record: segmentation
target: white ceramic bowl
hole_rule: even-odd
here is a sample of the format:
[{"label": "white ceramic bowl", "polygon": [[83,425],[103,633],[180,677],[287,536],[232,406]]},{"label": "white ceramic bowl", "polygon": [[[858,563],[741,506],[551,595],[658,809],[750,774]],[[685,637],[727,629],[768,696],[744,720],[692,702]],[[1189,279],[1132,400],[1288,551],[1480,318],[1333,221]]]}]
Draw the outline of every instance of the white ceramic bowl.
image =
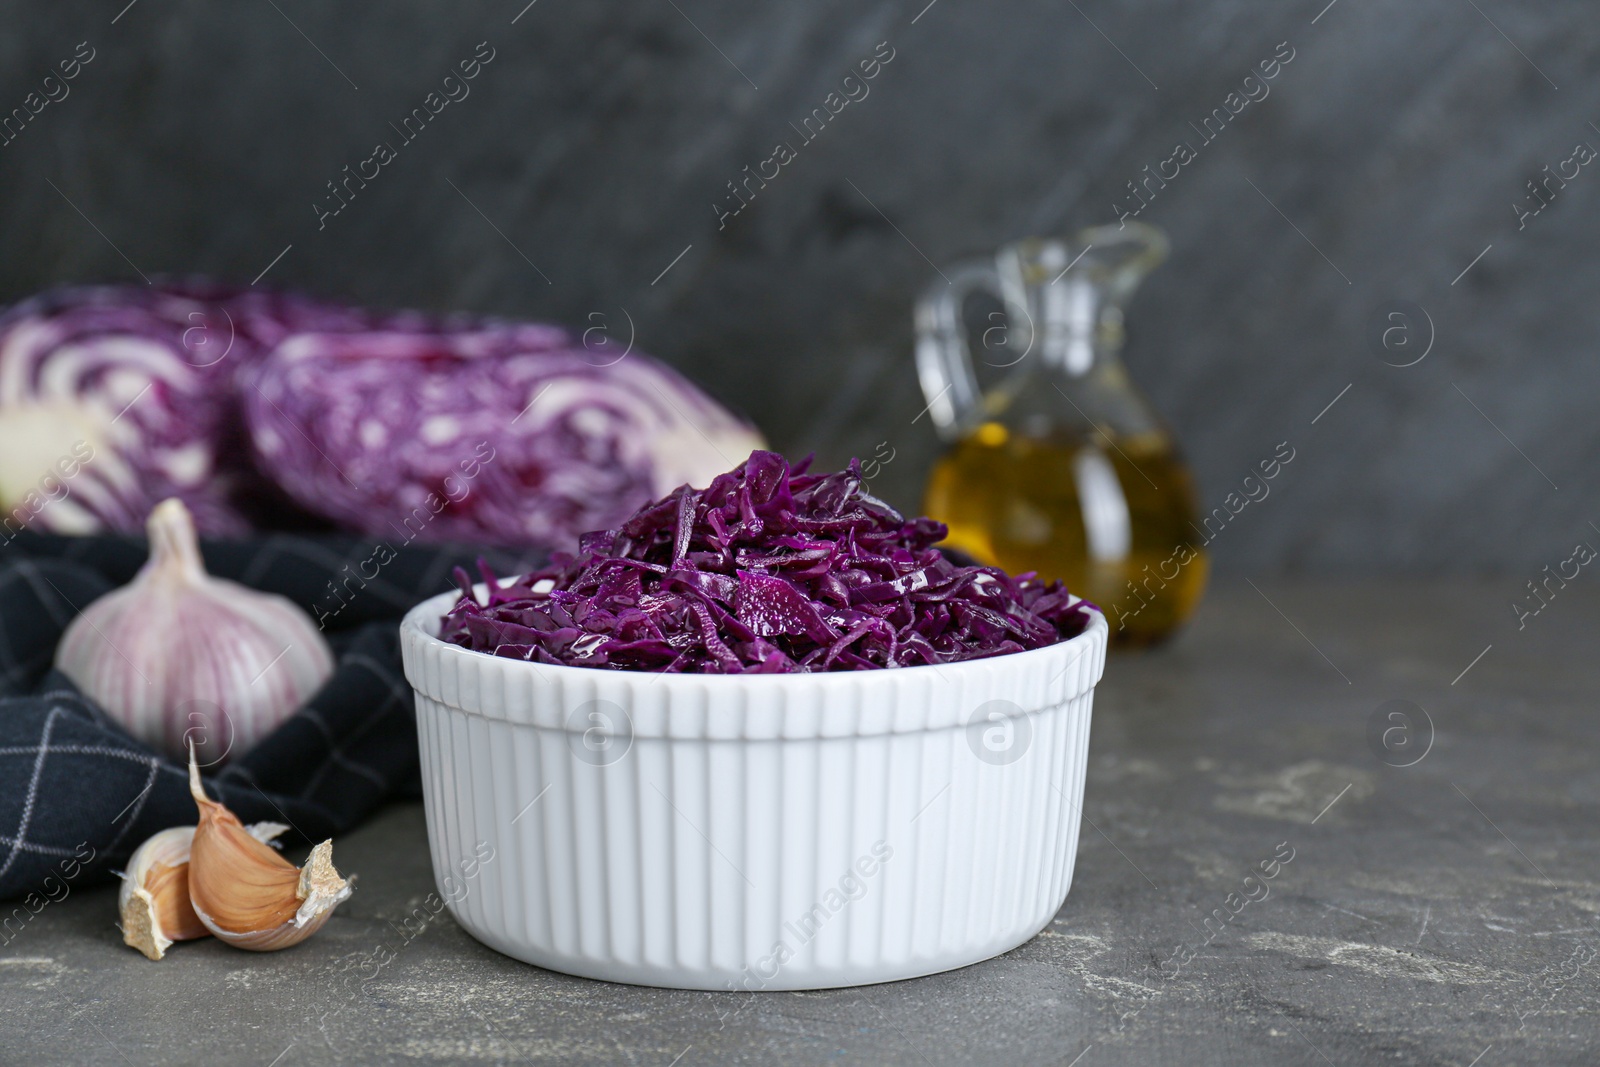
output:
[{"label": "white ceramic bowl", "polygon": [[436,882],[459,924],[499,952],[553,970],[615,982],[693,989],[810,989],[898,980],[972,964],[1027,942],[1051,920],[1068,894],[1078,839],[1093,690],[1103,670],[1108,626],[1098,612],[1084,634],[1048,648],[952,665],[796,675],[739,676],[643,673],[541,665],[469,651],[436,638],[440,617],[457,598],[452,592],[426,601],[406,615],[401,632],[405,674],[415,690],[427,822]]}]

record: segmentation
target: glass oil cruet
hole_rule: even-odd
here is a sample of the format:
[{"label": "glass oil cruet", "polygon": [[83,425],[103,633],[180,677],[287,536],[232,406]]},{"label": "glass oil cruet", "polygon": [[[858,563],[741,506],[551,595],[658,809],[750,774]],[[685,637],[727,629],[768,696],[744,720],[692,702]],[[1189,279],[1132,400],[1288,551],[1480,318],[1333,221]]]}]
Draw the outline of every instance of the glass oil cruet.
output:
[{"label": "glass oil cruet", "polygon": [[[1166,256],[1167,242],[1161,231],[1138,222],[1083,230],[1070,240],[1032,238],[1007,246],[993,259],[958,263],[925,291],[916,308],[917,368],[933,422],[949,447],[930,474],[925,490],[924,512],[949,526],[948,545],[1013,573],[1036,571],[1102,607],[1116,643],[1146,644],[1167,636],[1194,611],[1205,585],[1209,561],[1201,548],[1191,478],[1168,431],[1130,381],[1119,357],[1124,335],[1122,307],[1147,273]],[[1004,306],[990,317],[1001,322],[981,331],[982,359],[995,383],[980,389],[965,311],[969,297],[982,291]]]}]

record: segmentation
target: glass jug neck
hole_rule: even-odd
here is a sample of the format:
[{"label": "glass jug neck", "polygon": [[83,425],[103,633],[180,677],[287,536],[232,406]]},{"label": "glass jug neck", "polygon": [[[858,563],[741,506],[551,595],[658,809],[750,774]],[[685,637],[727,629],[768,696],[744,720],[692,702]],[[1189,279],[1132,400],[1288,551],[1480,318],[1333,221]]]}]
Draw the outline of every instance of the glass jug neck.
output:
[{"label": "glass jug neck", "polygon": [[[916,367],[932,421],[946,440],[958,440],[974,426],[1016,405],[1039,406],[1058,390],[1069,394],[1126,392],[1119,355],[1123,339],[1122,307],[1146,273],[1164,257],[1167,242],[1158,230],[1137,222],[1083,230],[1069,239],[1032,238],[1006,245],[993,259],[963,261],[940,273],[942,284],[930,284],[916,306]],[[992,326],[983,332],[985,352],[1002,358],[988,363],[1003,376],[986,391],[978,379],[964,307],[968,296],[981,292],[1002,301],[1005,327]],[[996,330],[1003,341],[991,346]]]},{"label": "glass jug neck", "polygon": [[1086,375],[1097,366],[1117,362],[1123,339],[1121,308],[1106,300],[1102,288],[1089,279],[1062,278],[1053,282],[1027,288],[1028,314],[1033,323],[1033,342],[1039,354],[1040,363],[1058,373],[1074,378]]}]

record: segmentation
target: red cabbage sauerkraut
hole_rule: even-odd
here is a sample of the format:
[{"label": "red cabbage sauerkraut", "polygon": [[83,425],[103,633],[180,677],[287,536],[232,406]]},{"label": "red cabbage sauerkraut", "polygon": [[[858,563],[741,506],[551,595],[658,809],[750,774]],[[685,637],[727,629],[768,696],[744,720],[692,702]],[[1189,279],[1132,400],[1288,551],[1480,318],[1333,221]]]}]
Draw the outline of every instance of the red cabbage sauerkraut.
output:
[{"label": "red cabbage sauerkraut", "polygon": [[582,536],[577,554],[557,553],[548,565],[502,586],[482,564],[488,602],[477,599],[466,571],[456,571],[463,595],[442,621],[441,638],[474,651],[549,664],[657,672],[740,673],[809,672],[943,664],[1039,648],[1080,634],[1096,609],[1057,582],[954,562],[935,546],[947,533],[944,525],[927,518],[907,519],[863,489],[859,461],[834,474],[807,473],[809,459],[792,469],[781,455],[761,450],[699,492],[684,485],[611,529]]}]

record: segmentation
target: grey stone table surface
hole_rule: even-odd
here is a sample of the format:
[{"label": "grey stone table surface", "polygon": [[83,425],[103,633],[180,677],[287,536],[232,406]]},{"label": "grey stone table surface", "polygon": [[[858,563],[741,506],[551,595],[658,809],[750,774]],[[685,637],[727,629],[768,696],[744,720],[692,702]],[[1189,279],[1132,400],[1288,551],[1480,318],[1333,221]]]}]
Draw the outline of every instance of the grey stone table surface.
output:
[{"label": "grey stone table surface", "polygon": [[[726,994],[633,988],[567,977],[518,963],[477,944],[446,915],[401,927],[433,890],[420,805],[395,805],[338,844],[340,867],[360,874],[359,890],[318,937],[280,955],[250,956],[209,940],[179,946],[159,964],[120,946],[111,887],[83,889],[44,909],[0,953],[0,1062],[8,1064],[152,1064],[605,1063],[689,1067],[699,1064],[1275,1064],[1593,1064],[1600,1061],[1600,714],[1600,593],[1575,582],[1519,628],[1507,606],[1521,579],[1463,582],[1257,583],[1216,588],[1182,637],[1153,652],[1113,656],[1097,696],[1081,843],[1071,895],[1041,936],[998,958],[955,972],[874,987],[801,993]],[[1275,878],[1246,883],[1265,861]],[[386,946],[393,962],[362,966]]]}]

